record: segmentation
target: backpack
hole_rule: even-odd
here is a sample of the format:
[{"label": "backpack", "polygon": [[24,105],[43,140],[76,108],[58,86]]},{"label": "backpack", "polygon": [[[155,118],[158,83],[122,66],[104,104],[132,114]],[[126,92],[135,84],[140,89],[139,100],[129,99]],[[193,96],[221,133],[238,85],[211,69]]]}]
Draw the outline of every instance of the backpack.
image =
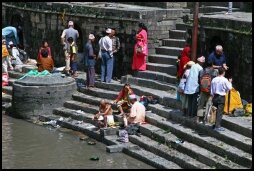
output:
[{"label": "backpack", "polygon": [[201,92],[203,92],[210,93],[211,83],[211,79],[212,81],[211,75],[208,73],[206,73],[201,77],[200,82],[200,88]]}]

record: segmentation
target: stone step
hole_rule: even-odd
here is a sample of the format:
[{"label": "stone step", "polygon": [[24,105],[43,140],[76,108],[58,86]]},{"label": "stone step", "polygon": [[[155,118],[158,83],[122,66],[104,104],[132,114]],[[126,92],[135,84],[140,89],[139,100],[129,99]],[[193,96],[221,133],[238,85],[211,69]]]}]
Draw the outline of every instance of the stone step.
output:
[{"label": "stone step", "polygon": [[[93,125],[89,123],[85,123],[77,124],[77,121],[75,120],[64,118],[63,121],[59,121],[60,116],[53,115],[47,116],[49,115],[40,115],[40,120],[42,121],[57,120],[57,124],[58,124],[62,127],[68,128],[73,130],[82,132],[89,136],[90,137],[95,139],[98,141],[102,141],[103,143],[115,145],[116,144],[120,144],[120,143],[116,141],[117,136],[108,136],[104,137],[99,134],[102,132],[94,131],[98,129]],[[133,144],[129,142],[126,146],[123,150],[124,153],[144,162],[157,168],[176,169],[180,169],[182,168],[178,165],[161,157],[141,148],[133,148],[134,144]]]},{"label": "stone step", "polygon": [[222,127],[223,126],[231,130],[243,135],[247,137],[252,138],[252,117],[232,117],[225,115],[223,115],[222,123]]},{"label": "stone step", "polygon": [[166,130],[170,130],[171,134],[172,133],[181,139],[185,141],[188,141],[204,148],[217,154],[221,156],[224,156],[232,161],[237,163],[246,167],[250,167],[252,164],[252,155],[240,149],[230,145],[213,137],[202,134],[199,133],[192,129],[186,127],[179,123],[175,123],[171,121],[169,121],[164,118],[152,113],[146,113],[146,122],[147,122],[160,128]]},{"label": "stone step", "polygon": [[97,106],[90,104],[80,102],[72,100],[68,101],[67,100],[64,104],[64,107],[74,110],[80,110],[86,113],[90,113],[95,114],[98,112],[99,108],[99,106]]},{"label": "stone step", "polygon": [[165,83],[176,84],[176,76],[174,75],[170,75],[165,73],[153,71],[147,70],[145,71],[138,71],[133,75],[136,77],[147,79],[156,80],[160,81]]},{"label": "stone step", "polygon": [[[82,95],[80,92],[80,95],[76,95],[76,97],[79,97],[81,99],[86,99],[86,101],[90,101],[88,100],[94,97],[91,97],[93,96],[87,97],[87,95]],[[99,103],[99,100],[101,99],[97,99],[97,102],[95,102],[95,99],[94,102],[90,102],[92,103]],[[81,109],[81,107],[77,108],[75,108],[76,110]],[[77,105],[79,103],[75,103],[77,107]],[[85,105],[81,105],[79,106],[83,106]],[[153,117],[154,118],[156,115],[153,116]],[[89,107],[91,107],[90,104]],[[228,130],[227,133],[229,132]],[[83,97],[82,98],[82,96],[83,96]],[[75,98],[75,100],[76,100],[76,99]],[[148,115],[149,115],[149,114],[148,113]],[[163,119],[163,118],[162,117],[162,119]],[[183,122],[182,123],[183,125]],[[142,133],[142,132],[141,131],[141,133]],[[231,134],[232,136],[232,133]]]},{"label": "stone step", "polygon": [[169,38],[174,39],[186,39],[186,34],[188,33],[184,30],[169,30]]},{"label": "stone step", "polygon": [[149,124],[143,124],[140,126],[140,130],[141,134],[161,143],[168,146],[168,148],[175,149],[178,151],[190,156],[190,157],[194,158],[203,163],[209,166],[214,167],[218,169],[235,169],[246,168],[244,167],[239,165],[224,157],[225,156],[222,157],[206,149],[187,141],[178,144],[174,142],[179,138],[173,134],[172,134],[170,130],[163,130],[153,125]]},{"label": "stone step", "polygon": [[162,42],[162,46],[175,47],[184,47],[186,44],[186,40],[184,39],[163,39]]},{"label": "stone step", "polygon": [[188,27],[185,23],[176,23],[176,30],[179,30],[186,31]]},{"label": "stone step", "polygon": [[[230,130],[230,127],[229,129],[225,128],[225,131],[219,132],[215,131],[210,127],[212,126],[208,126],[201,124],[197,124],[194,118],[194,120],[189,118],[183,117],[173,110],[171,109],[165,109],[165,107],[158,104],[154,105],[149,105],[148,108],[161,117],[165,118],[163,119],[168,119],[181,124],[188,127],[205,134],[216,138],[231,145],[243,150],[244,151],[250,153],[252,153],[252,139],[236,132]],[[152,107],[152,106],[156,106],[157,107]]]},{"label": "stone step", "polygon": [[8,94],[4,93],[2,93],[2,102],[9,103],[12,101],[12,96]]},{"label": "stone step", "polygon": [[[228,11],[228,7],[216,6],[202,6],[204,7],[199,7],[199,13],[207,13],[222,12],[226,12]],[[238,8],[232,8],[233,13],[234,12],[239,11],[241,10]]]},{"label": "stone step", "polygon": [[24,74],[25,73],[22,73],[14,71],[8,71],[9,78],[13,78],[17,79],[21,78]]},{"label": "stone step", "polygon": [[148,61],[154,63],[167,64],[172,65],[176,65],[176,62],[178,57],[176,56],[163,55],[159,54],[152,54],[148,56]]},{"label": "stone step", "polygon": [[210,167],[185,154],[182,153],[163,144],[158,143],[158,142],[151,139],[147,137],[142,135],[139,137],[135,135],[129,135],[129,138],[130,142],[131,142],[139,146],[140,146],[146,150],[148,150],[153,153],[158,155],[179,165],[183,168],[186,169],[209,169]]},{"label": "stone step", "polygon": [[178,165],[161,157],[154,154],[149,151],[143,149],[135,150],[137,149],[133,149],[125,150],[124,148],[123,152],[146,163],[150,163],[153,166],[160,169],[180,169],[182,168]]},{"label": "stone step", "polygon": [[147,63],[147,70],[158,72],[166,73],[167,74],[172,75],[176,75],[177,72],[176,67],[175,65],[162,64],[152,63],[148,62],[150,63]]},{"label": "stone step", "polygon": [[9,86],[13,86],[13,83],[18,79],[13,78],[9,78],[8,81]]},{"label": "stone step", "polygon": [[117,97],[118,93],[118,92],[107,90],[106,91],[96,87],[91,89],[89,89],[82,87],[83,88],[79,88],[79,91],[85,94],[91,95],[94,96],[103,98],[108,99],[115,99]]},{"label": "stone step", "polygon": [[12,92],[13,88],[12,86],[3,86],[2,89],[3,94],[4,93],[12,96]]},{"label": "stone step", "polygon": [[[159,99],[159,103],[166,106],[170,106],[174,108],[179,109],[181,108],[181,104],[178,100],[177,102],[175,95],[173,95],[165,91],[148,88],[135,85],[131,85],[132,88],[135,94],[139,96],[145,95],[146,96],[152,96]],[[96,81],[95,84],[96,87],[108,90],[111,90],[119,92],[122,88],[124,84],[120,84],[119,82],[105,83],[103,83]]]},{"label": "stone step", "polygon": [[159,54],[173,56],[179,56],[181,53],[183,49],[184,48],[172,47],[163,46],[155,48],[156,54]]},{"label": "stone step", "polygon": [[202,133],[203,132],[198,132],[198,130],[192,128],[192,129],[185,126],[181,123],[177,123],[167,120],[166,119],[155,114],[146,113],[146,121],[151,124],[163,129],[168,130],[168,129],[175,135],[183,140],[186,140],[209,150],[219,155],[226,156],[231,160],[238,163],[239,164],[249,167],[250,166],[252,161],[252,157],[251,152],[246,152],[234,146],[228,144],[222,141],[215,138]]},{"label": "stone step", "polygon": [[136,77],[128,76],[122,76],[122,82],[127,82],[131,84],[132,85],[137,85],[143,87],[153,88],[153,89],[166,91],[170,93],[171,95],[176,96],[176,86],[172,84],[168,84],[161,82],[157,80],[145,79]]}]

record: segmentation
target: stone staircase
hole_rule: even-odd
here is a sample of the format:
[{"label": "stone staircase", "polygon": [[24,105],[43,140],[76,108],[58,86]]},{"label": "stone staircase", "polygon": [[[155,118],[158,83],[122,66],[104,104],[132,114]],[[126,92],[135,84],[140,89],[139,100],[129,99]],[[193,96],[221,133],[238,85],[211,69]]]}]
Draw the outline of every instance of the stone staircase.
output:
[{"label": "stone staircase", "polygon": [[[123,84],[116,81],[107,84],[96,81],[96,88],[88,89],[81,87],[73,95],[71,100],[65,102],[64,106],[54,109],[52,115],[40,115],[40,121],[57,120],[58,125],[67,128],[82,132],[95,139],[104,142],[107,146],[106,150],[109,152],[123,152],[131,156],[149,164],[157,168],[178,169],[182,168],[185,169],[209,169],[213,168],[230,169],[234,169],[251,168],[252,164],[252,118],[232,118],[224,115],[222,125],[226,130],[223,132],[217,132],[211,129],[211,125],[196,124],[194,120],[183,116],[178,109],[169,106],[177,106],[175,97],[166,91],[159,88],[161,87],[168,88],[168,82],[160,82],[151,78],[135,77],[128,78],[126,75],[126,79],[133,80],[132,86],[134,91],[138,96],[145,95],[151,95],[159,98],[159,104],[149,104],[146,116],[146,124],[141,125],[140,130],[142,136],[130,135],[129,138],[130,142],[122,144],[117,141],[117,132],[118,128],[110,128],[97,130],[92,119],[94,115],[98,110],[99,103],[101,99],[106,99],[111,100],[115,99]],[[2,91],[6,93],[5,95],[9,97],[9,101],[11,100],[12,86],[13,82],[24,74],[13,71],[9,71],[10,81],[10,86],[2,87]],[[115,115],[115,121],[121,122],[122,120],[119,116]],[[80,73],[79,79],[85,79],[84,74]],[[176,143],[178,139],[184,140],[184,143]],[[171,61],[165,55],[162,60]],[[154,84],[158,85],[158,90],[151,86]],[[149,71],[156,73],[169,74],[157,71]],[[151,87],[141,85],[147,82]],[[29,71],[28,67],[22,71]],[[136,84],[135,79],[140,83]]]}]

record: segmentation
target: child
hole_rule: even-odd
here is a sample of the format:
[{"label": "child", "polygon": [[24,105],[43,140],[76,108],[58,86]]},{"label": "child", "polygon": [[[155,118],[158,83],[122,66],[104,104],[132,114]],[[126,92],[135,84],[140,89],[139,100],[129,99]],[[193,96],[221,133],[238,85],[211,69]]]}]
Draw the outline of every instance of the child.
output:
[{"label": "child", "polygon": [[73,40],[72,36],[71,38],[70,36],[67,40],[68,44],[67,42],[67,52],[70,58],[70,69],[71,67],[70,73],[66,73],[68,74],[71,74],[73,77],[77,77],[77,64],[78,66],[77,61],[77,46]]}]

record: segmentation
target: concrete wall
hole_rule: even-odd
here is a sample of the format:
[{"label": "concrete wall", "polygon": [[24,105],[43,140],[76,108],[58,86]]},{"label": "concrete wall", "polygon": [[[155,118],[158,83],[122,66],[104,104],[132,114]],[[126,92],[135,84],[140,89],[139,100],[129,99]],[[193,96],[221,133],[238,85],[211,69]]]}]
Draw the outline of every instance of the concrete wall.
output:
[{"label": "concrete wall", "polygon": [[86,41],[88,33],[94,33],[98,41],[101,36],[101,32],[107,27],[113,27],[117,28],[118,35],[125,47],[123,56],[125,60],[131,63],[133,52],[133,48],[135,41],[135,35],[138,28],[138,23],[142,22],[146,24],[148,28],[149,48],[149,53],[154,53],[155,47],[159,46],[159,40],[165,38],[169,37],[168,29],[174,29],[176,18],[182,15],[182,10],[152,10],[150,9],[146,10],[110,9],[85,6],[76,6],[72,4],[62,3],[23,3],[25,2],[14,3],[8,2],[10,3],[3,3],[2,10],[3,27],[11,24],[12,17],[16,14],[21,15],[24,39],[24,45],[30,57],[35,59],[43,38],[47,38],[52,49],[53,55],[56,65],[60,66],[64,65],[64,57],[60,43],[60,37],[62,32],[66,27],[68,20],[73,20],[76,28],[79,28],[79,31],[82,37],[78,42],[79,48],[82,52],[82,46]]}]

